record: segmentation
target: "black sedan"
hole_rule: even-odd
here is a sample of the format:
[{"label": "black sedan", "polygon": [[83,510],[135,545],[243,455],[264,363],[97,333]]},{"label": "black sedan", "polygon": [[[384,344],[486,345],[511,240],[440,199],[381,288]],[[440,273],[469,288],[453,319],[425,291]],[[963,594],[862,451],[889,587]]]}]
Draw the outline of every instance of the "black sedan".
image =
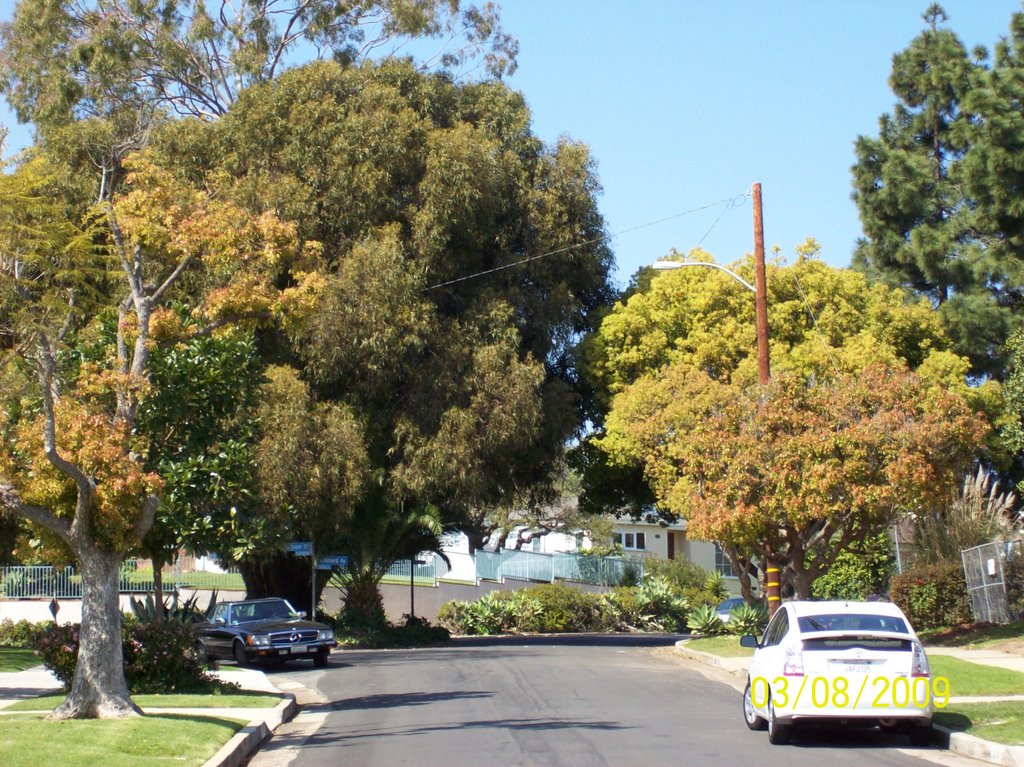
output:
[{"label": "black sedan", "polygon": [[311,659],[316,667],[323,667],[327,665],[330,652],[337,644],[333,630],[326,625],[304,619],[305,613],[297,612],[287,600],[279,598],[232,601],[217,604],[209,621],[200,625],[196,651],[200,661],[211,664],[222,658],[233,659],[241,666],[260,661],[280,663],[288,660]]}]

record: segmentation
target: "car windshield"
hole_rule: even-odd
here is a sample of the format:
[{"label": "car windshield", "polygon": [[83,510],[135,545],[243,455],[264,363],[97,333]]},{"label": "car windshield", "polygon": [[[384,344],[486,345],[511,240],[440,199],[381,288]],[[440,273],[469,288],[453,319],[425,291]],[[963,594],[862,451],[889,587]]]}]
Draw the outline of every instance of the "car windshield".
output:
[{"label": "car windshield", "polygon": [[899,617],[887,615],[859,614],[823,614],[810,616],[800,616],[797,621],[801,633],[807,633],[841,631],[847,632],[870,631],[881,631],[908,634],[909,630],[905,621]]},{"label": "car windshield", "polygon": [[274,599],[255,602],[246,602],[235,604],[233,611],[233,619],[235,623],[241,623],[280,618],[284,619],[295,617],[295,611],[285,599]]}]

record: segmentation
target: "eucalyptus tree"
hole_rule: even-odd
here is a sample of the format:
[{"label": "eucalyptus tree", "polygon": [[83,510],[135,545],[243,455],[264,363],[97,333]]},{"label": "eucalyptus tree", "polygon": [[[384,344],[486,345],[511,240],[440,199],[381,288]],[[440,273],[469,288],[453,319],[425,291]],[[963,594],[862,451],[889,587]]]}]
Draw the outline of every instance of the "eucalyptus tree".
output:
[{"label": "eucalyptus tree", "polygon": [[18,0],[11,20],[0,27],[1,63],[9,99],[20,120],[44,124],[105,115],[122,108],[162,108],[184,115],[215,117],[225,114],[246,87],[272,80],[292,63],[325,58],[351,64],[373,57],[393,55],[408,40],[418,38],[437,41],[437,48],[421,62],[423,67],[440,66],[457,71],[481,65],[494,77],[514,70],[517,42],[501,30],[497,5],[465,5],[458,0],[358,0],[342,3],[331,0],[249,0],[242,2],[191,0]]}]

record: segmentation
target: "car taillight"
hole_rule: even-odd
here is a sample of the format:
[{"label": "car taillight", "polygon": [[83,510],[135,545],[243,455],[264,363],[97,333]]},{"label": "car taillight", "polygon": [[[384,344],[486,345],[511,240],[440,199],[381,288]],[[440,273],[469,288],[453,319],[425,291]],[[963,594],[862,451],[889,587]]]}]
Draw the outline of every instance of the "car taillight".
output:
[{"label": "car taillight", "polygon": [[783,674],[786,676],[804,676],[804,670],[801,650],[799,648],[787,647],[783,667]]},{"label": "car taillight", "polygon": [[930,676],[930,671],[929,666],[925,652],[921,644],[914,641],[913,648],[911,670],[911,677],[926,677]]}]

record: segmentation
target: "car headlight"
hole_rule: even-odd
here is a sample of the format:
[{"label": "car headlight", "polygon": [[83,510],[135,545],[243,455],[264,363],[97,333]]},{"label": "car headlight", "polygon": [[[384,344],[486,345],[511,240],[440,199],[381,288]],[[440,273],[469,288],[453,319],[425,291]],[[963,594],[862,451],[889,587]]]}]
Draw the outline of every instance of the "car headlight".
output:
[{"label": "car headlight", "polygon": [[249,644],[256,647],[271,647],[271,641],[269,635],[255,635],[249,638]]},{"label": "car headlight", "polygon": [[334,631],[329,629],[325,630],[318,630],[318,640],[324,641],[325,640],[334,640]]}]

